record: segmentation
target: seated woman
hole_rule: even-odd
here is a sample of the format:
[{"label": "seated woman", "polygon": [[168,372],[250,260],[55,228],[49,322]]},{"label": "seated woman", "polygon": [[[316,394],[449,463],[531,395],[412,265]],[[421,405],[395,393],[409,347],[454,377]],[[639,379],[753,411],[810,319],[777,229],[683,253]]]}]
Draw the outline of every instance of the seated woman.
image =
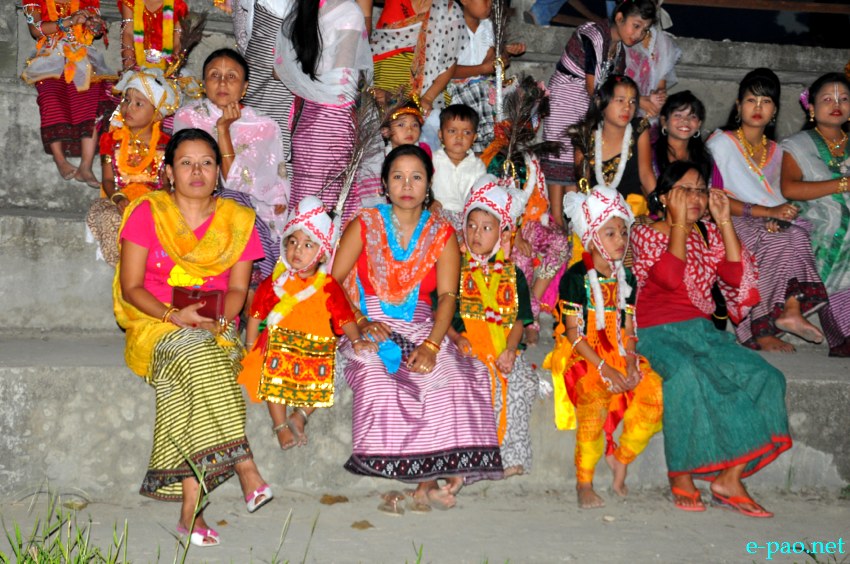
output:
[{"label": "seated woman", "polygon": [[830,350],[829,356],[850,358],[850,237],[846,236],[850,222],[850,188],[847,183],[850,172],[850,145],[847,132],[850,115],[850,81],[841,73],[829,73],[817,79],[801,98],[810,119],[803,130],[784,140],[781,145],[783,150],[781,195],[792,200],[800,209],[800,216],[812,224],[811,237],[816,265],[829,297],[829,304],[819,312],[821,322]]},{"label": "seated woman", "polygon": [[813,313],[827,303],[826,290],[816,269],[810,238],[811,224],[803,219],[797,219],[798,209],[783,197],[780,190],[782,148],[772,141],[775,117],[779,110],[780,85],[775,73],[762,67],[748,73],[741,82],[735,106],[724,130],[715,132],[706,144],[716,164],[711,184],[713,188],[723,187],[730,196],[730,206],[735,230],[745,247],[754,255],[759,271],[758,288],[761,300],[736,327],[737,339],[747,347],[769,351],[794,352],[794,346],[778,338],[783,331],[815,343],[821,343],[824,337],[820,330],[805,319],[804,315]]},{"label": "seated woman", "polygon": [[[153,451],[140,493],[156,499],[183,502],[176,531],[198,546],[218,545],[219,535],[204,520],[198,477],[203,476],[205,495],[237,473],[250,513],[273,498],[257,468],[245,434],[245,403],[236,378],[243,353],[235,321],[245,302],[253,261],[263,256],[255,230],[253,210],[213,195],[222,158],[214,140],[202,130],[190,129],[174,134],[165,151],[166,172],[174,192],[154,191],[135,200],[128,206],[120,232],[120,258],[114,284],[114,308],[118,324],[127,331],[125,357],[130,368],[154,387],[157,396]],[[199,312],[206,303],[198,302],[179,309],[172,306],[174,291],[176,286],[218,292],[222,297],[217,315]]]},{"label": "seated woman", "polygon": [[[750,497],[741,481],[791,447],[785,401],[785,378],[756,352],[738,346],[731,333],[716,330],[709,318],[716,307],[710,290],[718,280],[733,321],[738,322],[758,299],[752,258],[740,244],[730,217],[729,200],[721,190],[708,191],[703,174],[694,163],[679,161],[671,164],[659,178],[656,190],[666,210],[665,219],[650,225],[636,225],[633,230],[634,272],[638,285],[636,320],[638,348],[663,379],[663,421],[666,463],[676,506],[687,511],[705,510],[693,478],[709,480],[713,503],[751,517],[773,516]],[[716,224],[700,221],[708,208]]]},{"label": "seated woman", "polygon": [[[455,310],[459,280],[460,253],[452,227],[438,215],[426,211],[432,197],[430,186],[434,165],[419,146],[403,145],[390,152],[383,164],[381,178],[390,203],[363,209],[348,226],[341,239],[331,274],[340,282],[346,281],[361,333],[379,343],[379,352],[357,356],[349,342],[343,341],[339,351],[348,360],[343,374],[354,392],[352,454],[344,467],[352,473],[394,479],[419,485],[414,494],[413,510],[427,510],[432,503],[443,509],[453,507],[464,481],[502,478],[502,466],[487,368],[477,360],[464,357],[446,336]],[[438,297],[433,312],[431,295],[435,290]],[[388,499],[390,512],[399,509]],[[440,487],[437,479],[446,479],[447,484]]]},{"label": "seated woman", "polygon": [[205,98],[186,104],[175,113],[174,132],[189,128],[203,129],[216,139],[222,152],[221,172],[224,189],[222,196],[253,208],[257,216],[256,228],[263,246],[265,258],[256,264],[252,287],[271,274],[280,252],[280,233],[286,218],[285,210],[288,204],[289,190],[280,131],[272,119],[240,103],[248,88],[249,68],[243,56],[232,49],[224,48],[212,52],[203,63],[203,74]]}]

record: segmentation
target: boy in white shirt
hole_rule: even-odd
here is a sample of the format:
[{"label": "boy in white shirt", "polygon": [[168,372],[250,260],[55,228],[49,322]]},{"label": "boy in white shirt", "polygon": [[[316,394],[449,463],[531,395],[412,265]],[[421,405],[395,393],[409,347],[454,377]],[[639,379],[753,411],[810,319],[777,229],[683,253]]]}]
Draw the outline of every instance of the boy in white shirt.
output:
[{"label": "boy in white shirt", "polygon": [[434,201],[430,208],[432,212],[439,212],[450,221],[459,234],[462,230],[462,211],[473,184],[478,178],[486,173],[486,167],[482,160],[471,150],[475,140],[479,119],[477,112],[469,106],[461,104],[454,104],[443,109],[440,115],[439,139],[443,147],[433,153],[433,162],[435,170],[432,182]]}]

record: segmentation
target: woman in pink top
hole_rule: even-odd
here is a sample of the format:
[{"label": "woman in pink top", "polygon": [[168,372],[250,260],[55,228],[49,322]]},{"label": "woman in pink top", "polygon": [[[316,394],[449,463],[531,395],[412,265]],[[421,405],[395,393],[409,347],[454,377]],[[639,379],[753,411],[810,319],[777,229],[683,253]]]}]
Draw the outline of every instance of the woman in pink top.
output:
[{"label": "woman in pink top", "polygon": [[[177,532],[190,537],[191,544],[210,547],[220,542],[218,533],[206,525],[202,510],[197,512],[201,478],[207,493],[237,473],[250,513],[272,499],[272,493],[258,472],[245,433],[245,404],[236,377],[243,352],[236,329],[237,317],[245,302],[253,261],[264,256],[254,226],[254,211],[227,199],[213,197],[222,158],[218,145],[208,133],[197,129],[184,129],[174,135],[165,150],[165,171],[174,192],[156,191],[136,199],[128,206],[120,232],[120,256],[114,284],[114,307],[117,321],[126,331],[125,358],[130,368],[153,386],[156,392],[156,414],[153,451],[140,493],[157,499],[183,502]],[[221,292],[221,309],[201,315],[203,301],[181,308],[171,306],[176,287]]]}]

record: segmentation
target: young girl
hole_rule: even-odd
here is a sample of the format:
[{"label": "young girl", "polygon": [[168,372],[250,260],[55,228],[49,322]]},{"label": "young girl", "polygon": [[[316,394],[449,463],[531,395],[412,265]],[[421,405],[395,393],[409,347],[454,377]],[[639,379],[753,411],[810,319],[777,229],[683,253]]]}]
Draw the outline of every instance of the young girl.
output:
[{"label": "young girl", "polygon": [[[661,379],[643,358],[635,354],[635,338],[633,276],[623,266],[633,215],[620,194],[608,187],[596,187],[588,194],[570,193],[565,196],[564,208],[585,249],[581,261],[572,266],[560,280],[560,322],[556,330],[555,348],[544,365],[551,368],[554,382],[556,423],[560,429],[573,429],[578,424],[575,452],[578,503],[581,508],[604,507],[604,501],[593,489],[594,468],[604,453],[613,473],[613,490],[623,497],[628,491],[625,485],[627,467],[644,449],[653,435],[660,430],[662,413]],[[613,433],[622,419],[624,426],[619,445],[614,444]]]},{"label": "young girl", "polygon": [[[664,412],[663,416],[665,455],[675,505],[686,511],[703,511],[705,507],[693,478],[708,480],[714,504],[751,517],[773,516],[750,497],[742,481],[791,447],[785,398],[785,380],[782,373],[753,351],[738,345],[731,333],[716,330],[709,318],[715,308],[711,287],[718,282],[733,322],[739,322],[758,299],[754,262],[735,234],[728,197],[720,190],[709,190],[697,164],[679,161],[671,164],[659,178],[656,190],[666,211],[665,219],[650,225],[636,225],[632,234],[635,274],[638,284],[636,321],[639,353],[647,357],[663,379]],[[708,209],[716,224],[700,221]]]},{"label": "young girl", "polygon": [[188,13],[188,8],[184,0],[118,0],[118,7],[121,13],[121,50],[122,66],[123,70],[151,68],[165,69],[173,60],[180,51],[182,32],[180,22]]},{"label": "young girl", "polygon": [[[105,24],[99,14],[99,0],[31,0],[24,3],[23,8],[31,36],[37,40],[35,51],[28,59],[21,79],[36,86],[41,122],[41,137],[45,152],[51,155],[61,177],[65,180],[75,179],[96,189],[100,185],[92,171],[93,162],[97,148],[95,125],[101,103],[106,99],[105,82],[114,78],[101,53],[92,45],[94,38],[105,33]],[[81,157],[79,166],[75,167],[67,161],[66,156]]]},{"label": "young girl", "polygon": [[651,169],[653,174],[641,179],[646,181],[645,187],[650,194],[655,188],[656,180],[669,164],[678,160],[684,160],[698,163],[708,171],[713,167],[711,157],[706,148],[701,128],[706,116],[704,104],[688,89],[671,95],[666,100],[659,113],[660,134],[654,144],[652,152],[639,152],[640,170]]},{"label": "young girl", "polygon": [[[253,401],[266,401],[277,438],[282,449],[305,445],[308,441],[304,430],[310,416],[317,407],[332,407],[334,400],[334,364],[337,335],[344,333],[350,340],[355,352],[377,351],[376,343],[361,338],[352,309],[341,287],[325,270],[324,263],[330,259],[339,234],[339,224],[331,219],[317,197],[306,197],[291,214],[283,232],[281,257],[272,276],[263,281],[254,296],[246,337],[250,355],[245,359],[239,380]],[[287,419],[286,405],[295,408]]]},{"label": "young girl", "polygon": [[[493,0],[461,0],[466,27],[452,79],[447,86],[447,92],[452,104],[465,104],[476,110],[480,118],[473,150],[476,154],[480,154],[493,141],[495,116],[492,98],[495,86],[495,65],[496,55],[493,24],[489,19]],[[521,43],[513,43],[506,46],[502,58],[504,65],[507,66],[509,56],[516,56],[525,53],[525,45]]]},{"label": "young girl", "polygon": [[422,125],[424,121],[419,105],[413,100],[405,99],[389,110],[381,126],[381,134],[385,144],[385,149],[387,153],[400,145],[409,144],[417,145],[433,158],[431,148],[427,143],[419,142]]},{"label": "young girl", "polygon": [[[352,113],[359,96],[358,86],[361,78],[371,83],[372,61],[363,13],[356,4],[347,0],[306,0],[298,2],[287,18],[279,34],[274,68],[280,79],[296,96],[292,121],[292,200],[296,202],[309,195],[319,196],[329,210],[336,206],[342,190],[342,173],[350,159],[354,143]],[[342,218],[344,224],[361,205],[355,191],[346,197]],[[365,178],[361,181],[377,189],[378,178]]]},{"label": "young girl", "polygon": [[624,198],[636,217],[646,215],[648,211],[644,184],[648,184],[651,171],[641,167],[639,155],[651,153],[651,148],[647,121],[635,117],[638,106],[639,94],[636,84],[629,78],[618,74],[608,78],[597,91],[591,108],[585,120],[577,129],[583,138],[578,144],[575,151],[578,177],[585,180],[588,186],[606,186],[617,190]]},{"label": "young girl", "polygon": [[626,50],[626,65],[625,74],[631,78],[637,83],[640,94],[640,115],[648,117],[656,117],[667,98],[667,90],[677,82],[675,71],[675,66],[681,55],[681,50],[676,44],[669,33],[665,32],[660,24],[656,23],[647,32],[644,38],[639,42]]},{"label": "young girl", "polygon": [[566,143],[558,156],[550,156],[543,160],[543,171],[549,184],[553,215],[558,225],[563,225],[562,210],[562,198],[565,190],[576,183],[575,160],[572,142],[563,139],[566,128],[578,122],[585,116],[596,89],[613,73],[621,74],[625,67],[624,47],[630,47],[642,40],[646,31],[655,19],[656,7],[654,0],[625,0],[617,5],[610,22],[596,23],[590,22],[579,27],[571,37],[548,85],[552,102],[551,114],[544,124],[544,140]]},{"label": "young girl", "polygon": [[712,135],[707,144],[716,164],[711,187],[723,187],[729,195],[735,229],[743,244],[754,255],[759,271],[758,289],[761,299],[736,328],[737,339],[747,347],[774,352],[793,352],[795,347],[779,338],[783,332],[792,333],[808,341],[819,343],[825,338],[820,330],[803,317],[827,305],[827,292],[817,271],[810,236],[812,225],[806,220],[797,218],[798,208],[782,196],[781,187],[782,148],[773,141],[773,123],[779,110],[780,86],[778,79],[772,71],[762,68],[748,73],[740,84],[735,108],[725,129]]},{"label": "young girl", "polygon": [[161,71],[155,68],[155,72],[127,71],[115,87],[115,91],[123,94],[118,114],[113,119],[113,128],[99,139],[102,168],[102,198],[92,205],[86,218],[86,223],[98,244],[101,254],[106,262],[114,267],[118,260],[117,236],[123,213],[129,203],[152,190],[158,190],[164,188],[164,150],[171,136],[161,132],[160,125],[163,118],[173,113],[179,104],[179,94],[173,84],[163,78]]},{"label": "young girl", "polygon": [[498,435],[505,477],[526,473],[531,470],[532,454],[529,421],[532,407],[539,387],[537,374],[522,354],[523,327],[533,323],[529,287],[521,271],[508,258],[511,232],[524,203],[522,195],[515,190],[502,187],[494,175],[483,175],[475,184],[464,208],[464,238],[466,250],[461,265],[461,279],[457,310],[448,335],[463,355],[480,359],[490,370]]}]

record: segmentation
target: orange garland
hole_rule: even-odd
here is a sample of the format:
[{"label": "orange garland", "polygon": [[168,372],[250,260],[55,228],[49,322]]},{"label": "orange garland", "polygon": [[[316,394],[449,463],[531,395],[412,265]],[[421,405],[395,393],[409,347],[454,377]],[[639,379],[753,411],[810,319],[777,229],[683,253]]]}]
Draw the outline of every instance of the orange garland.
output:
[{"label": "orange garland", "polygon": [[135,166],[129,164],[129,148],[131,133],[127,125],[113,132],[113,137],[121,140],[117,166],[120,171],[132,174],[139,174],[145,171],[152,163],[156,156],[156,148],[159,142],[161,134],[159,122],[153,124],[148,154]]},{"label": "orange garland", "polygon": [[[64,68],[64,75],[67,83],[72,82],[76,71],[76,64],[86,58],[87,54],[86,45],[90,45],[93,40],[93,34],[82,24],[75,24],[73,27],[73,35],[77,40],[78,45],[65,44],[63,47],[63,54],[68,61]],[[45,0],[49,21],[56,22],[60,19],[55,0]],[[80,0],[70,0],[69,11],[69,15],[75,14],[80,8]],[[47,36],[44,35],[39,39],[37,47],[41,48],[47,40]]]}]

